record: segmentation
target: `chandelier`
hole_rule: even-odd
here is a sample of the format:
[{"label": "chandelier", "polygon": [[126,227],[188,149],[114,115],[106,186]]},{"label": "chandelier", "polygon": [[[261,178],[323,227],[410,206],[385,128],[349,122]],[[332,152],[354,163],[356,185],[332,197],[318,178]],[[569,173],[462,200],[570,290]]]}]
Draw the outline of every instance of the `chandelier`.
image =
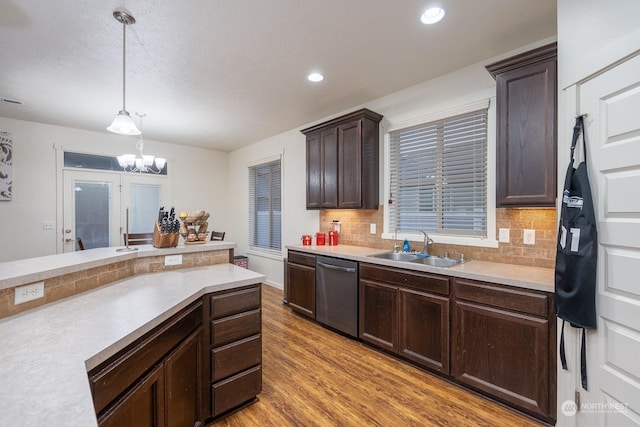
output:
[{"label": "chandelier", "polygon": [[[124,154],[117,157],[118,162],[125,172],[152,173],[157,174],[161,173],[165,166],[166,162],[166,158],[155,157],[152,155],[146,155],[143,153],[144,145],[144,140],[142,136],[136,143],[136,149],[138,150],[138,154]],[[135,113],[140,119],[140,129],[142,129],[142,120],[147,114],[137,112]]]}]

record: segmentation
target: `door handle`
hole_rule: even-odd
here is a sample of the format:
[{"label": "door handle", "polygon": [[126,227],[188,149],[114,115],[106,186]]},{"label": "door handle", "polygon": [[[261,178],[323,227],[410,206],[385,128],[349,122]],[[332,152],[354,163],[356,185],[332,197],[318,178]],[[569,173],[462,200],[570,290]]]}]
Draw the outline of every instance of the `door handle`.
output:
[{"label": "door handle", "polygon": [[75,240],[70,238],[65,238],[64,242],[65,241],[67,243],[73,242]]},{"label": "door handle", "polygon": [[338,266],[327,264],[319,261],[315,264],[318,266],[329,269],[341,271],[351,273],[355,273],[356,269],[355,268],[351,268]]}]

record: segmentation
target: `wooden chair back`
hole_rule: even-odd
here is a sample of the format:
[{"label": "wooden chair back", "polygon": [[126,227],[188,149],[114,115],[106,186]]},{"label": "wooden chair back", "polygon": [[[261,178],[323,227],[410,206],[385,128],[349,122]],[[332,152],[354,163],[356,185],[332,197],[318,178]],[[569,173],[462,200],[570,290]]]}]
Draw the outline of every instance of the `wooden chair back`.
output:
[{"label": "wooden chair back", "polygon": [[130,233],[127,235],[127,233],[123,233],[125,245],[127,244],[127,238],[128,236],[128,244],[129,246],[133,245],[137,245],[152,244],[153,232],[149,233]]},{"label": "wooden chair back", "polygon": [[225,232],[221,232],[211,231],[211,239],[209,240],[216,241],[223,241],[225,236]]}]

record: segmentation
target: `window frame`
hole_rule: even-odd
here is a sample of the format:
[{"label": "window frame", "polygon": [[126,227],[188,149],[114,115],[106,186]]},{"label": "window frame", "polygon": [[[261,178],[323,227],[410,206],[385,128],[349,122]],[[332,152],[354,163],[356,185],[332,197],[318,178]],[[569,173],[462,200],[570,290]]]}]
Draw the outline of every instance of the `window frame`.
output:
[{"label": "window frame", "polygon": [[[248,181],[248,233],[247,238],[248,252],[252,254],[270,257],[281,257],[283,245],[282,239],[283,235],[282,219],[283,213],[283,166],[282,155],[273,157],[254,162],[247,165]],[[275,248],[271,247],[274,243],[270,234],[268,246],[260,246],[255,244],[254,239],[256,235],[253,230],[257,225],[255,222],[255,212],[256,202],[255,204],[256,189],[251,187],[255,179],[250,175],[259,168],[267,166],[277,162],[279,165],[279,178],[280,182],[279,186],[280,212],[279,224],[276,230],[272,230],[271,232],[279,230],[279,248]],[[269,210],[270,224],[273,219],[274,212],[270,202]],[[273,195],[270,192],[269,197],[271,201]],[[272,229],[271,224],[269,228]]]},{"label": "window frame", "polygon": [[[388,121],[384,124],[383,164],[384,170],[384,181],[383,200],[390,201],[391,174],[390,153],[391,140],[390,133],[398,130],[429,123],[487,108],[487,203],[486,207],[487,217],[487,237],[481,237],[464,236],[445,234],[429,233],[430,237],[437,243],[497,248],[496,229],[495,181],[496,171],[496,119],[495,96],[478,99],[470,103],[394,122]],[[391,226],[391,216],[388,204],[384,209],[384,231],[381,237],[388,240],[402,240],[406,239],[410,241],[422,242],[424,237],[419,231],[399,230],[397,236]]]}]

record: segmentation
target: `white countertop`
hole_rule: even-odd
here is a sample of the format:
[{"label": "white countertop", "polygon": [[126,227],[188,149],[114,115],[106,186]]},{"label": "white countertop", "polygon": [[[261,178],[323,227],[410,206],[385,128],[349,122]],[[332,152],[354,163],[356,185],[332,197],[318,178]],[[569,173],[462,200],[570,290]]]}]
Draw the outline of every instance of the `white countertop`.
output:
[{"label": "white countertop", "polygon": [[136,276],[20,314],[0,320],[0,426],[96,426],[96,417],[87,372],[206,293],[229,289],[264,282],[266,276],[229,264],[177,270]]},{"label": "white countertop", "polygon": [[144,245],[130,246],[138,249],[130,252],[118,252],[119,247],[99,248],[19,260],[0,263],[0,290],[3,289],[43,280],[61,275],[135,258],[181,254],[229,249],[235,249],[238,245],[233,242],[216,241],[195,245],[181,245],[169,248],[156,248],[151,245]]},{"label": "white countertop", "polygon": [[426,272],[455,277],[484,281],[548,292],[554,292],[554,286],[555,274],[553,269],[473,260],[449,268],[435,267],[421,264],[368,257],[371,255],[389,251],[383,249],[344,245],[328,246],[320,246],[288,245],[286,249],[291,249],[318,255],[338,257],[356,261]]}]

